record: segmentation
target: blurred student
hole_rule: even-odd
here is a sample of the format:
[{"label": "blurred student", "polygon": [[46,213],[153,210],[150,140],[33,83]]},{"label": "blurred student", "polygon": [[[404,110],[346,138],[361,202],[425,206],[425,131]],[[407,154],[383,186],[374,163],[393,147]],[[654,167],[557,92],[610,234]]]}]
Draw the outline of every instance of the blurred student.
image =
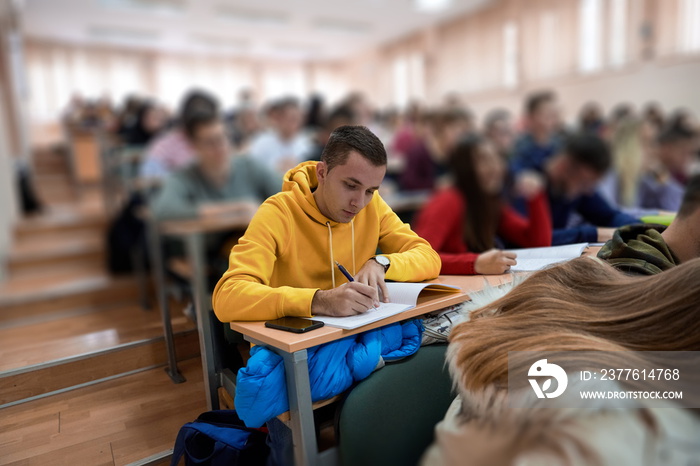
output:
[{"label": "blurred student", "polygon": [[658,137],[657,154],[657,160],[641,178],[639,192],[640,204],[642,208],[660,209],[670,211],[677,211],[680,206],[685,184],[688,178],[695,152],[698,146],[698,133],[692,128],[682,124],[669,124]]},{"label": "blurred student", "polygon": [[[552,244],[557,245],[584,242],[604,242],[611,238],[615,227],[639,222],[639,220],[613,207],[596,192],[598,184],[611,166],[611,153],[605,142],[595,136],[587,135],[571,135],[566,140],[563,147],[558,153],[547,160],[543,168],[546,181],[553,228]],[[571,220],[576,212],[586,224],[571,226]]]},{"label": "blurred student", "polygon": [[632,275],[650,275],[664,271],[695,258],[700,257],[700,174],[691,179],[686,189],[681,206],[676,217],[668,228],[661,225],[631,225],[623,227],[615,231],[612,239],[608,241],[598,253],[598,257],[605,260],[618,269]]},{"label": "blurred student", "polygon": [[340,126],[353,125],[355,122],[355,114],[349,106],[345,105],[341,105],[332,110],[322,123],[315,135],[310,149],[306,157],[308,160],[319,161],[333,131]]},{"label": "blurred student", "polygon": [[250,156],[280,174],[280,176],[306,158],[311,147],[310,138],[302,132],[302,112],[298,101],[292,97],[273,103],[268,114],[270,128],[254,137],[250,145],[249,152]]},{"label": "blurred student", "polygon": [[552,231],[548,205],[542,182],[537,174],[522,172],[516,184],[516,190],[527,199],[529,218],[524,218],[503,201],[504,182],[507,171],[506,163],[491,143],[476,136],[472,136],[459,142],[450,155],[449,159],[454,185],[435,194],[422,210],[418,218],[415,229],[439,253],[442,263],[441,274],[501,274],[507,272],[516,262],[515,254],[496,249],[501,239],[522,247],[538,247],[551,245]]},{"label": "blurred student", "polygon": [[486,139],[491,143],[498,154],[502,156],[504,160],[509,160],[513,157],[514,141],[514,133],[511,116],[508,111],[501,109],[496,109],[487,114],[485,119],[483,133]]},{"label": "blurred student", "polygon": [[259,204],[268,197],[278,192],[281,187],[281,178],[258,161],[246,156],[231,157],[231,150],[223,121],[216,115],[209,112],[189,114],[184,124],[184,134],[196,154],[194,163],[174,173],[166,179],[152,205],[153,214],[158,219],[189,218],[199,216],[216,216],[233,214]]},{"label": "blurred student", "polygon": [[417,133],[419,140],[406,155],[404,170],[400,179],[400,188],[407,191],[426,190],[432,190],[441,183],[448,171],[447,164],[447,157],[459,139],[467,133],[471,127],[471,121],[468,113],[460,109],[444,109],[424,116],[424,120],[421,122],[422,128],[417,128]]},{"label": "blurred student", "polygon": [[218,112],[218,102],[214,97],[203,91],[196,90],[188,93],[183,100],[180,110],[178,123],[175,127],[155,138],[147,148],[144,160],[140,168],[140,177],[161,180],[173,171],[186,167],[195,160],[196,154],[187,137],[183,128],[184,122],[196,113],[208,113],[215,116]]},{"label": "blurred student", "polygon": [[162,109],[155,103],[151,101],[147,101],[142,103],[136,114],[135,125],[123,135],[123,139],[126,144],[132,146],[138,146],[143,147],[150,143],[165,126],[165,115]]},{"label": "blurred student", "polygon": [[627,212],[640,211],[639,190],[639,183],[644,172],[649,165],[654,153],[656,136],[654,126],[647,121],[630,116],[617,123],[611,138],[611,146],[613,158],[613,166],[599,187],[600,194],[612,205],[618,206]]},{"label": "blurred student", "polygon": [[526,114],[525,131],[518,139],[515,144],[512,168],[515,173],[526,169],[543,170],[546,162],[560,150],[561,142],[558,132],[560,125],[560,119],[558,105],[555,94],[549,91],[536,92],[527,97],[525,107]]},{"label": "blurred student", "polygon": [[602,109],[598,103],[594,102],[587,102],[582,108],[579,114],[578,128],[580,132],[586,133],[598,136],[602,136],[605,129],[605,123]]}]

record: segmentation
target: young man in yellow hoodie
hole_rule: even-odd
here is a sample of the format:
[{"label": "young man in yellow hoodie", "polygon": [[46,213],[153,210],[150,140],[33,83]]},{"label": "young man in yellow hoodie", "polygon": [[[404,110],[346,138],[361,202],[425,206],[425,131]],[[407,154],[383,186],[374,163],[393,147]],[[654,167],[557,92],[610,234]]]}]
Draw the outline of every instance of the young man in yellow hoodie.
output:
[{"label": "young man in yellow hoodie", "polygon": [[[245,234],[231,252],[228,270],[219,281],[213,293],[213,307],[218,318],[223,322],[269,320],[285,316],[309,317],[313,315],[346,316],[364,312],[384,301],[390,300],[385,287],[385,279],[397,281],[421,281],[437,277],[441,264],[437,253],[390,209],[377,192],[386,172],[386,152],[380,140],[363,126],[341,126],[332,133],[319,162],[304,162],[285,174],[282,192],[267,199],[256,213]],[[335,265],[336,261],[344,265],[355,278],[355,282],[349,283]]]}]

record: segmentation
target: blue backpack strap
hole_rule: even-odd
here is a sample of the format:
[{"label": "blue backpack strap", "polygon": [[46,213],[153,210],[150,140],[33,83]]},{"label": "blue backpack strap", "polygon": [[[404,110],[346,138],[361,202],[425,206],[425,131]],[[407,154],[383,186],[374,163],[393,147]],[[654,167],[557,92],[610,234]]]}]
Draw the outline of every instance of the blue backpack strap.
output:
[{"label": "blue backpack strap", "polygon": [[170,466],[177,466],[185,451],[186,438],[190,429],[189,429],[192,423],[187,423],[181,427],[178,433],[175,444],[171,460]]}]

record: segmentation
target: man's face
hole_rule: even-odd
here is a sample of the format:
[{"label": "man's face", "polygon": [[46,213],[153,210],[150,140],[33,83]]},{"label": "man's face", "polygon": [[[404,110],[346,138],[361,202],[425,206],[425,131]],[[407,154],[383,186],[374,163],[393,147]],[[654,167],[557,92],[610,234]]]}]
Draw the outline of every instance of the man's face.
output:
[{"label": "man's face", "polygon": [[582,195],[591,194],[595,191],[600,181],[602,176],[591,168],[575,161],[568,156],[564,157],[564,165],[560,182],[560,188],[568,199],[573,199]]},{"label": "man's face", "polygon": [[194,136],[191,142],[198,156],[198,161],[203,166],[213,168],[226,165],[230,149],[224,126],[222,122],[218,121],[210,124],[203,125],[196,129]]},{"label": "man's face", "polygon": [[285,138],[291,138],[297,134],[301,128],[302,122],[302,114],[300,109],[295,106],[288,106],[280,112],[278,120],[278,129],[281,135]]},{"label": "man's face", "polygon": [[544,133],[549,134],[553,133],[556,130],[559,123],[559,111],[557,103],[553,100],[547,100],[539,105],[530,118],[530,122],[533,130]]},{"label": "man's face", "polygon": [[512,148],[514,137],[514,133],[509,119],[505,118],[495,121],[490,128],[487,136],[490,140],[498,152],[502,154],[508,153]]},{"label": "man's face", "polygon": [[674,174],[680,175],[681,174],[686,175],[695,155],[695,151],[697,150],[697,143],[693,140],[689,140],[687,141],[679,141],[665,145],[659,149],[659,157],[664,165]]},{"label": "man's face", "polygon": [[315,193],[316,201],[320,211],[331,220],[341,223],[348,223],[370,202],[375,192],[379,187],[386,173],[386,166],[376,166],[355,151],[351,151],[345,164],[333,167],[329,172],[325,163],[321,161],[317,166],[317,173],[319,185]]}]

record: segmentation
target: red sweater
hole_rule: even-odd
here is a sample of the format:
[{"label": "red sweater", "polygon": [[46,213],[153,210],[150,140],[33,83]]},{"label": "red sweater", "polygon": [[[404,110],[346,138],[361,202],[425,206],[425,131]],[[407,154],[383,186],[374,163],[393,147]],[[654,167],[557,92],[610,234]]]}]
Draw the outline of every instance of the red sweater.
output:
[{"label": "red sweater", "polygon": [[[475,262],[479,254],[470,252],[463,240],[463,228],[466,209],[466,202],[460,192],[453,187],[436,193],[422,209],[416,223],[415,232],[428,241],[439,254],[442,261],[441,274],[450,274],[471,275],[476,274]],[[551,245],[552,233],[551,219],[546,195],[543,191],[528,202],[529,219],[523,217],[511,207],[505,204],[502,207],[497,233],[504,240],[522,247],[542,247]]]}]

